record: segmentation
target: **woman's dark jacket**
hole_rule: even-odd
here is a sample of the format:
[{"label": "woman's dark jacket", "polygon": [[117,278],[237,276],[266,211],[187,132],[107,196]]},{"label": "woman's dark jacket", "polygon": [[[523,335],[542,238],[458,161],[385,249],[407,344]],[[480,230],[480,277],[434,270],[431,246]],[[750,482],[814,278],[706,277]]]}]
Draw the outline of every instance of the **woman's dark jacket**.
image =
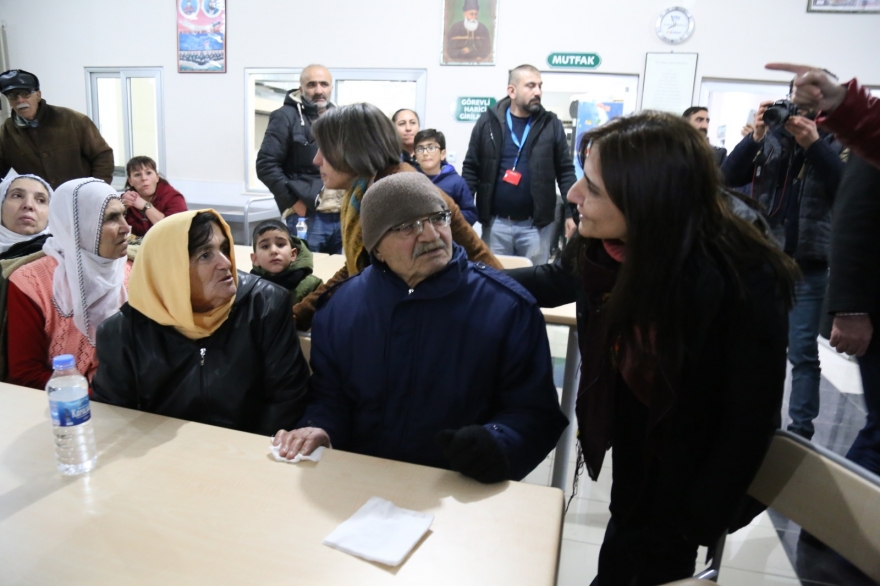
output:
[{"label": "woman's dark jacket", "polygon": [[[779,421],[786,367],[787,310],[771,271],[767,265],[739,270],[745,298],[740,296],[732,278],[706,257],[691,262],[693,279],[690,322],[683,368],[676,378],[673,408],[658,422],[655,434],[647,435],[647,408],[635,398],[620,376],[616,376],[612,438],[614,475],[611,504],[612,514],[624,520],[631,513],[706,545],[714,543],[724,530],[742,526],[741,512],[745,494],[762,461]],[[581,337],[602,307],[592,302],[571,267],[561,263],[507,271],[533,294],[540,306],[554,306],[577,301],[577,320]],[[581,442],[590,430],[584,429],[581,408],[591,387],[582,384],[578,399],[578,417]],[[600,246],[599,253],[610,259]],[[582,348],[590,342],[581,339]]]},{"label": "woman's dark jacket", "polygon": [[309,373],[307,364],[301,352],[292,316],[289,292],[254,275],[238,272],[238,291],[229,317],[211,336],[198,340],[190,340],[170,326],[159,325],[127,304],[99,327],[97,337],[98,369],[92,384],[94,400],[115,405],[198,422],[267,435],[292,428],[302,414]]}]

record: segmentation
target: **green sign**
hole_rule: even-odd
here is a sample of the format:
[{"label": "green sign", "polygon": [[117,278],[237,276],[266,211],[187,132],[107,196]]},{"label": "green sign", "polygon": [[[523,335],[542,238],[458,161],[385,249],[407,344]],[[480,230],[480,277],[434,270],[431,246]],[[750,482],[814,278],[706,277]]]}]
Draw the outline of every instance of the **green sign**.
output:
[{"label": "green sign", "polygon": [[474,122],[478,120],[481,114],[496,104],[496,99],[491,97],[460,97],[456,99],[454,110],[454,116],[457,121],[464,122]]},{"label": "green sign", "polygon": [[598,54],[586,53],[551,53],[547,59],[548,64],[552,67],[581,68],[586,69],[594,69],[601,64],[601,59]]}]

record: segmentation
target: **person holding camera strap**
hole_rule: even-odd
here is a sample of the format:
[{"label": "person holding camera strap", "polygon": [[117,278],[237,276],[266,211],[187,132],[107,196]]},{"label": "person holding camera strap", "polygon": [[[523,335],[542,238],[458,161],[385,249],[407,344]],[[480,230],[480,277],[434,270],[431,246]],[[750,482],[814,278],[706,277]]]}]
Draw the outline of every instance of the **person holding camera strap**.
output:
[{"label": "person holding camera strap", "polygon": [[795,289],[795,303],[790,313],[788,358],[792,365],[792,387],[789,403],[790,424],[787,429],[810,440],[814,432],[813,421],[819,412],[819,387],[821,373],[817,340],[823,301],[828,281],[828,261],[831,232],[831,210],[835,194],[842,175],[847,152],[834,136],[818,128],[811,114],[801,110],[787,100],[762,102],[756,114],[754,131],[742,139],[720,167],[728,186],[751,185],[751,195],[766,211],[772,234],[784,251],[796,261],[802,273]]}]

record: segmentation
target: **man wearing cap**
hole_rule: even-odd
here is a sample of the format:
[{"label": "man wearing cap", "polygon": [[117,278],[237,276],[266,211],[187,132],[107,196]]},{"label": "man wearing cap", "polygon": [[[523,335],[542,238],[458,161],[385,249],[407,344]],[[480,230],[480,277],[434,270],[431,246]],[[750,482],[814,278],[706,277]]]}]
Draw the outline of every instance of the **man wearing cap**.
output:
[{"label": "man wearing cap", "polygon": [[475,61],[484,60],[491,55],[492,45],[488,28],[478,20],[479,12],[479,0],[464,0],[463,9],[463,20],[455,23],[451,26],[447,35],[447,53],[449,58],[456,61]]},{"label": "man wearing cap", "polygon": [[480,263],[470,263],[463,249],[452,242],[448,209],[428,177],[414,173],[399,173],[380,180],[368,189],[360,205],[364,247],[371,252],[371,266],[341,284],[330,298],[323,298],[312,324],[311,364],[313,369],[307,410],[294,431],[280,431],[273,440],[281,456],[309,453],[321,445],[389,459],[455,470],[485,483],[524,478],[552,449],[568,422],[559,407],[553,380],[545,323],[531,295],[505,275]]},{"label": "man wearing cap", "polygon": [[69,180],[88,177],[95,177],[111,183],[114,167],[113,151],[103,138],[95,125],[87,116],[67,108],[49,105],[42,98],[38,79],[34,74],[18,69],[0,73],[0,90],[9,102],[11,113],[0,128],[0,177],[5,176],[11,168],[20,174],[32,174],[45,178],[54,189]]}]

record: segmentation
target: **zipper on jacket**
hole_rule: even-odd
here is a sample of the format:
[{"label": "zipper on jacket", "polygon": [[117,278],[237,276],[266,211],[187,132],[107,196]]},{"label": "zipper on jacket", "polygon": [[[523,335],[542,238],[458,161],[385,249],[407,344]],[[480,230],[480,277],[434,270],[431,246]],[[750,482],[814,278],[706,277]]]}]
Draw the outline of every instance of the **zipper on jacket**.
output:
[{"label": "zipper on jacket", "polygon": [[205,362],[206,348],[201,348],[200,351],[200,365],[204,367]]},{"label": "zipper on jacket", "polygon": [[408,291],[408,295],[410,295],[414,292],[414,288],[410,288]]}]

